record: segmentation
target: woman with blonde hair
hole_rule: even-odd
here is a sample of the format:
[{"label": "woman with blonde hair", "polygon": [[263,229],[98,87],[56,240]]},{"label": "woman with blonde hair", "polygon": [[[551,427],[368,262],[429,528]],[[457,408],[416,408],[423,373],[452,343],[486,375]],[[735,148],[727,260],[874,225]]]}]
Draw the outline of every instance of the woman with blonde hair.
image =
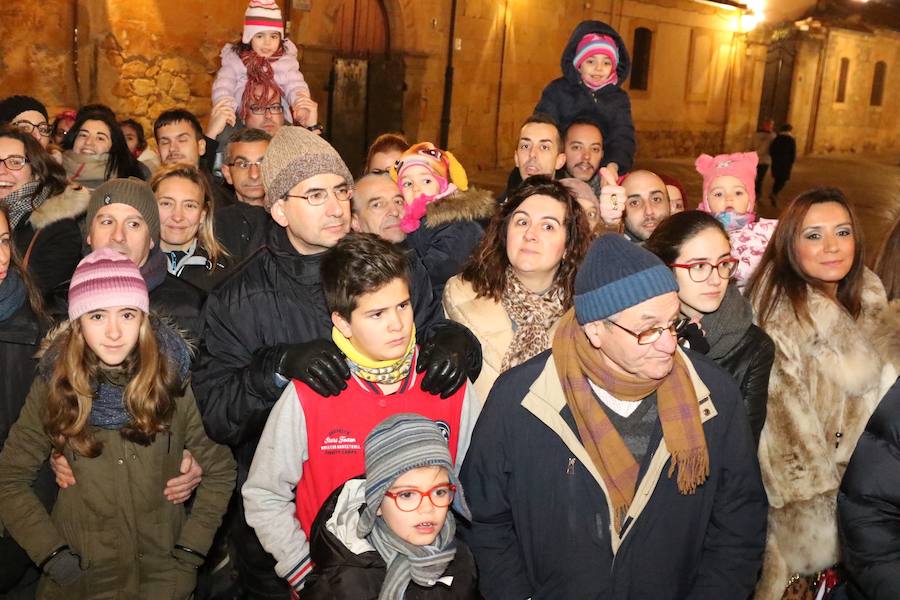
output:
[{"label": "woman with blonde hair", "polygon": [[151,184],[160,211],[160,248],[167,257],[169,274],[182,278],[205,291],[212,289],[229,271],[230,264],[228,252],[216,237],[214,227],[214,200],[206,179],[196,167],[185,164],[174,164],[162,168],[154,175]]},{"label": "woman with blonde hair", "polygon": [[758,600],[779,600],[787,593],[802,598],[825,594],[833,584],[840,556],[835,500],[844,471],[867,422],[883,395],[897,379],[900,351],[895,341],[898,333],[889,326],[890,311],[882,281],[864,265],[862,231],[847,198],[836,188],[816,188],[799,195],[785,208],[748,289],[759,326],[773,339],[776,351],[768,388],[767,416],[759,444],[759,461],[770,505],[767,542],[763,571],[754,597]]}]

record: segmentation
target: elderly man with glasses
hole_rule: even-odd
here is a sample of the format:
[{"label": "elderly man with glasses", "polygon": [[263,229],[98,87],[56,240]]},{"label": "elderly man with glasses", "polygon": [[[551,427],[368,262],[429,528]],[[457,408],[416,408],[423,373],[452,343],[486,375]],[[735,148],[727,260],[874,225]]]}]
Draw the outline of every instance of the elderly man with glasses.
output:
[{"label": "elderly man with glasses", "polygon": [[767,503],[753,441],[738,388],[728,374],[701,355],[679,349],[673,328],[679,315],[678,287],[670,269],[652,254],[614,233],[596,239],[576,276],[574,307],[562,317],[550,350],[507,372],[491,389],[460,474],[472,512],[472,523],[462,532],[478,565],[481,591],[485,598],[625,599],[746,598],[753,592],[765,544]]}]

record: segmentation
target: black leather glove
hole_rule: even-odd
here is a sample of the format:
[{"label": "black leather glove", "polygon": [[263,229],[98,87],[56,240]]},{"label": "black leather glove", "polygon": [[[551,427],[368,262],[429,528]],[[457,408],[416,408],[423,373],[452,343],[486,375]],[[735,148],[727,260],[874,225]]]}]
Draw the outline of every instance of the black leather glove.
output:
[{"label": "black leather glove", "polygon": [[317,393],[323,396],[332,396],[337,395],[347,387],[346,381],[350,376],[350,371],[344,355],[330,339],[318,339],[309,342],[284,346],[284,351],[278,363],[277,372],[286,378],[297,379],[305,383]]},{"label": "black leather glove", "polygon": [[42,566],[43,571],[57,584],[61,586],[67,586],[76,582],[81,577],[83,572],[80,567],[80,560],[79,556],[73,553],[68,547],[64,547],[45,562]]},{"label": "black leather glove", "polygon": [[482,365],[482,356],[480,344],[471,332],[463,325],[450,321],[441,321],[430,328],[428,338],[421,348],[416,367],[418,373],[427,371],[420,386],[424,391],[434,394],[440,393],[441,398],[446,398],[452,395],[469,379],[474,381],[480,373]]}]

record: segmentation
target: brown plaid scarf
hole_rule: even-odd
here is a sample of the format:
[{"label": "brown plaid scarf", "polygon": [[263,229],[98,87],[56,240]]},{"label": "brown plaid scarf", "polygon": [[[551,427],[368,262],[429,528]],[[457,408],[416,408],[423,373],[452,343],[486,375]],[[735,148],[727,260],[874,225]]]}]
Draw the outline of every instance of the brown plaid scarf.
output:
[{"label": "brown plaid scarf", "polygon": [[270,57],[262,57],[252,50],[245,50],[238,55],[247,69],[247,80],[238,113],[241,120],[245,121],[250,112],[250,107],[257,104],[265,106],[276,100],[280,103],[283,95],[283,91],[276,81],[272,63],[285,54],[283,45]]},{"label": "brown plaid scarf", "polygon": [[552,344],[552,350],[558,374],[567,402],[576,422],[582,443],[605,482],[615,515],[614,528],[618,532],[636,491],[639,466],[593,393],[588,380],[620,400],[637,402],[656,391],[659,416],[666,445],[672,456],[668,477],[672,477],[677,466],[677,486],[682,494],[692,494],[706,479],[709,473],[709,457],[695,393],[687,366],[680,354],[676,353],[673,370],[662,380],[645,380],[612,372],[604,363],[601,354],[589,341],[576,319],[574,309],[570,309],[561,319]]}]

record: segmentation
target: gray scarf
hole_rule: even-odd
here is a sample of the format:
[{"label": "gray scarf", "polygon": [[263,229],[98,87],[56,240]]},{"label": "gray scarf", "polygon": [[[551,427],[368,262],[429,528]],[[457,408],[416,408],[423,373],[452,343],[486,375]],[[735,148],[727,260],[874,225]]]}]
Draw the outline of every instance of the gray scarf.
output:
[{"label": "gray scarf", "polygon": [[44,186],[39,194],[35,194],[41,185],[41,181],[32,181],[25,184],[17,190],[11,193],[5,198],[0,203],[7,207],[11,229],[15,229],[19,222],[27,215],[32,212],[43,204],[49,196],[51,190],[49,186]]},{"label": "gray scarf", "polygon": [[455,535],[455,522],[453,514],[448,511],[445,522],[433,545],[425,546],[412,545],[398,537],[389,527],[383,518],[376,519],[373,530],[367,538],[387,564],[386,576],[378,600],[402,600],[410,581],[424,587],[433,587],[455,557],[456,550]]},{"label": "gray scarf", "polygon": [[738,345],[752,324],[753,316],[752,306],[749,300],[743,296],[734,284],[729,284],[719,309],[702,317],[701,325],[706,334],[706,338],[710,348],[707,356],[716,362],[727,355],[734,347]]},{"label": "gray scarf", "polygon": [[4,280],[0,281],[0,323],[12,317],[26,301],[27,294],[27,290],[21,278],[18,273],[14,268],[9,268]]}]

